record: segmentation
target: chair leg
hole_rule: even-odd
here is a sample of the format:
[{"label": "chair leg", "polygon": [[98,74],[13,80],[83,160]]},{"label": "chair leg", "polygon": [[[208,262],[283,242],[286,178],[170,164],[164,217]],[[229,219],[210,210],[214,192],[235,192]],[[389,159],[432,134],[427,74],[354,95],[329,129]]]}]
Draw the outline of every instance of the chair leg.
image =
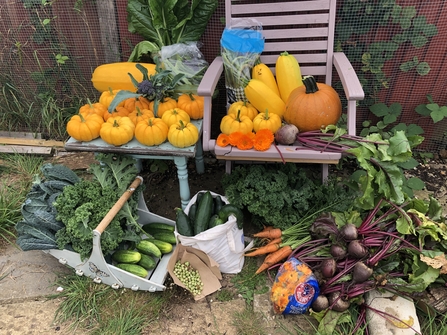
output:
[{"label": "chair leg", "polygon": [[327,181],[328,177],[328,169],[329,165],[327,164],[322,164],[322,179],[323,183]]},{"label": "chair leg", "polygon": [[232,165],[232,161],[228,160],[227,160],[225,164],[225,171],[226,173],[231,174]]}]

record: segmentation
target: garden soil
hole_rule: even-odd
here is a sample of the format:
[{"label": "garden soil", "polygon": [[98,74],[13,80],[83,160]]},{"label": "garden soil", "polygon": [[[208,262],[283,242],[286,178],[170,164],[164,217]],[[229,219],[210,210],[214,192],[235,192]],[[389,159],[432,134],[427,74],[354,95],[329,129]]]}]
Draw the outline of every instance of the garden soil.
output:
[{"label": "garden soil", "polygon": [[[71,273],[73,269],[63,266],[53,257],[40,251],[30,251],[24,252],[10,245],[0,245],[0,334],[11,335],[38,334],[73,334],[68,328],[68,324],[54,324],[54,317],[60,300],[45,298],[58,292],[55,284],[57,277]],[[166,307],[158,322],[152,323],[150,328],[144,330],[142,334],[156,335],[169,333],[173,335],[194,334],[206,335],[216,334],[237,335],[234,324],[234,314],[245,309],[245,303],[241,296],[227,302],[218,302],[214,294],[197,302],[184,296],[172,300],[174,304]],[[164,217],[175,219],[174,208],[180,205],[179,188],[176,170],[174,164],[167,164],[167,172],[145,172],[143,175],[145,182],[144,196],[149,210]],[[265,330],[267,334],[277,334],[296,333],[296,328],[306,328],[311,333],[308,323],[302,316],[274,317],[267,294],[256,296],[254,301],[255,311],[259,313],[266,325]],[[427,197],[430,193],[445,206],[447,202],[447,186],[446,182],[447,170],[445,161],[441,158],[410,171],[409,175],[420,176],[426,183],[427,189],[418,193],[418,197]],[[191,196],[201,190],[210,190],[223,195],[220,179],[225,172],[224,166],[211,157],[206,157],[206,171],[203,175],[196,174],[193,160],[188,167]],[[82,172],[94,161],[93,155],[86,153],[67,154],[53,157],[53,162],[66,165],[74,170]],[[231,275],[223,275],[222,288],[231,289]],[[244,226],[244,233],[250,236],[252,228]],[[332,171],[343,177],[348,171]],[[143,171],[151,171],[147,165]],[[79,331],[74,334],[85,334]]]}]

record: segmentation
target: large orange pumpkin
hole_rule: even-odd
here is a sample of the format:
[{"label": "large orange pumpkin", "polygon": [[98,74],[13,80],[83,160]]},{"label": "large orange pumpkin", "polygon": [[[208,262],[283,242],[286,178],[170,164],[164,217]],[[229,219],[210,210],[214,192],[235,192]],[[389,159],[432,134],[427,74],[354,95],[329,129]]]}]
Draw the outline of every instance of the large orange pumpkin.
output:
[{"label": "large orange pumpkin", "polygon": [[323,83],[317,83],[313,76],[306,76],[303,81],[304,85],[297,87],[291,92],[286,104],[285,112],[283,116],[285,121],[294,125],[302,132],[317,130],[322,129],[331,124],[335,125],[341,117],[342,107],[341,101],[337,92],[330,86]]}]

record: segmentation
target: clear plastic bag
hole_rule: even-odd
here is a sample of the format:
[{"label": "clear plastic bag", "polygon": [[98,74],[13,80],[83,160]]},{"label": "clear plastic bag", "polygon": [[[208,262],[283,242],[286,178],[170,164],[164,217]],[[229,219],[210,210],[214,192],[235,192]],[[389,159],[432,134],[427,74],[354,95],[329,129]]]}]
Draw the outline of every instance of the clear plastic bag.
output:
[{"label": "clear plastic bag", "polygon": [[264,38],[262,32],[262,27],[261,23],[255,20],[243,19],[238,20],[233,20],[230,27],[225,28],[221,38],[221,54],[223,59],[226,85],[228,100],[230,104],[236,101],[247,101],[244,92],[244,88],[246,84],[251,78],[251,70],[257,61],[264,48]]},{"label": "clear plastic bag", "polygon": [[160,53],[160,59],[165,69],[171,71],[173,76],[180,74],[184,74],[184,77],[178,82],[181,84],[198,86],[209,64],[205,59],[199,48],[198,42],[188,42],[186,43],[179,43],[162,47]]}]

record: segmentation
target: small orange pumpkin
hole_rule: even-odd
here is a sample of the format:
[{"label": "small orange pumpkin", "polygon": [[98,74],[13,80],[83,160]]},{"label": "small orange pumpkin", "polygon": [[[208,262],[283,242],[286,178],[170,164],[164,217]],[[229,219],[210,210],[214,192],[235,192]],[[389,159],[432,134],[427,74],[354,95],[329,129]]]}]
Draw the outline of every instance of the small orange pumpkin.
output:
[{"label": "small orange pumpkin", "polygon": [[240,114],[243,115],[248,116],[252,121],[259,113],[259,112],[253,105],[248,102],[244,101],[237,101],[233,103],[232,103],[228,109],[227,115],[228,114],[237,114],[238,110],[240,110]]},{"label": "small orange pumpkin", "polygon": [[135,126],[129,117],[115,116],[110,118],[102,124],[100,131],[100,136],[106,143],[111,144],[115,146],[119,146],[127,143],[133,139],[134,135]]},{"label": "small orange pumpkin", "polygon": [[138,107],[136,107],[136,108],[133,112],[129,113],[128,117],[132,120],[132,122],[136,125],[141,121],[146,120],[154,116],[153,112],[149,109],[141,109]]},{"label": "small orange pumpkin", "polygon": [[68,122],[66,127],[67,133],[77,141],[90,141],[99,137],[101,127],[104,122],[103,118],[99,115],[95,114],[90,114],[85,116],[80,113],[79,114],[72,116]]},{"label": "small orange pumpkin", "polygon": [[252,133],[253,127],[253,121],[249,117],[244,115],[239,115],[241,114],[240,109],[237,114],[228,114],[222,118],[221,122],[220,127],[221,132],[228,135],[235,132],[240,132],[244,134]]},{"label": "small orange pumpkin", "polygon": [[105,121],[107,121],[110,117],[119,116],[127,116],[130,114],[128,110],[125,108],[121,106],[122,107],[116,107],[114,112],[111,113],[106,109],[103,115],[104,122]]},{"label": "small orange pumpkin", "polygon": [[135,130],[135,137],[140,143],[144,145],[151,146],[158,145],[166,141],[168,134],[169,129],[165,122],[159,118],[151,117],[147,119],[137,123]]},{"label": "small orange pumpkin", "polygon": [[189,114],[190,118],[195,120],[203,118],[204,110],[204,97],[191,93],[185,94],[180,95],[177,102],[177,106],[185,111]]},{"label": "small orange pumpkin", "polygon": [[[99,100],[99,103],[103,104],[107,109],[115,97],[118,92],[120,91],[119,89],[115,90],[112,90],[110,87],[109,89],[101,93]],[[124,104],[123,100],[118,106],[122,107]]]},{"label": "small orange pumpkin", "polygon": [[167,125],[169,127],[174,124],[177,124],[181,119],[185,124],[190,122],[190,118],[189,114],[185,111],[179,108],[173,108],[175,109],[168,110],[164,112],[162,117],[161,118]]},{"label": "small orange pumpkin", "polygon": [[84,105],[79,108],[79,114],[81,114],[84,116],[86,116],[90,114],[99,114],[102,118],[104,113],[107,109],[107,107],[101,103],[97,102],[98,103],[93,103],[88,100],[88,103]]},{"label": "small orange pumpkin", "polygon": [[165,111],[176,108],[177,106],[177,101],[174,99],[170,97],[166,97],[161,100],[158,103],[157,111],[153,110],[155,109],[155,100],[151,101],[150,104],[149,109],[153,112],[156,117],[162,118],[163,115]]},{"label": "small orange pumpkin", "polygon": [[323,83],[317,83],[313,76],[308,76],[303,79],[303,85],[296,88],[291,92],[286,104],[286,108],[283,117],[286,122],[293,124],[298,128],[300,132],[312,131],[322,129],[331,124],[335,125],[341,117],[342,110],[342,106],[340,98],[337,92],[330,86]]},{"label": "small orange pumpkin", "polygon": [[253,123],[253,129],[255,133],[262,129],[266,129],[270,130],[273,134],[281,127],[282,122],[281,117],[277,114],[273,113],[269,113],[267,109],[264,113],[260,113],[254,118]]},{"label": "small orange pumpkin", "polygon": [[130,113],[136,109],[137,106],[141,109],[149,109],[150,103],[150,101],[146,98],[142,96],[138,97],[130,98],[124,100],[123,105],[123,107],[127,109]]}]

